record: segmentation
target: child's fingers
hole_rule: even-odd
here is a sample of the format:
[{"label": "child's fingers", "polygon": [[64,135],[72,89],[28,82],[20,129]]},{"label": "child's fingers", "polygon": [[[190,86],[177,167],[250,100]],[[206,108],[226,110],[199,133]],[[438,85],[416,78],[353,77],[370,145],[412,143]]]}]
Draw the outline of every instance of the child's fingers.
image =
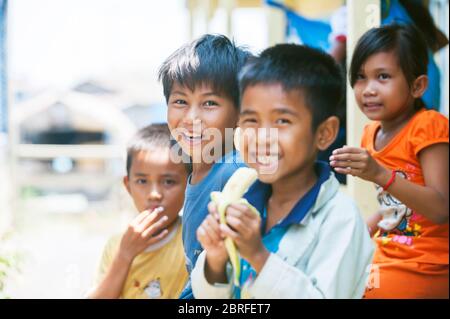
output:
[{"label": "child's fingers", "polygon": [[213,243],[214,242],[218,242],[222,239],[221,237],[219,225],[214,219],[212,216],[208,216],[205,220],[202,225],[202,227]]},{"label": "child's fingers", "polygon": [[243,220],[230,215],[227,215],[226,218],[227,224],[230,225],[233,230],[240,234],[245,234],[249,232],[250,230],[248,227],[249,223],[245,223]]},{"label": "child's fingers", "polygon": [[207,217],[208,221],[208,225],[212,228],[214,232],[218,234],[221,240],[224,239],[224,238],[221,233],[220,228],[220,222],[218,218],[217,219],[213,216],[212,215],[208,215]]},{"label": "child's fingers", "polygon": [[354,168],[345,168],[335,167],[334,169],[337,173],[349,175],[357,176],[361,174],[361,170]]},{"label": "child's fingers", "polygon": [[230,216],[234,217],[242,221],[243,223],[248,224],[256,217],[258,217],[250,211],[250,210],[247,206],[243,205],[235,204],[233,204],[227,207],[227,217]]},{"label": "child's fingers", "polygon": [[345,153],[341,154],[331,155],[329,158],[330,161],[362,161],[367,158],[361,153]]},{"label": "child's fingers", "polygon": [[336,149],[331,153],[334,155],[345,153],[360,153],[363,149],[355,147],[345,146],[344,147]]},{"label": "child's fingers", "polygon": [[163,215],[163,209],[161,208],[157,208],[150,213],[138,224],[136,229],[139,231],[143,231],[147,229],[150,225],[161,219]]},{"label": "child's fingers", "polygon": [[219,222],[214,216],[210,215],[209,215],[205,218],[204,222],[207,222],[208,226],[212,228],[214,229],[212,230],[219,232]]},{"label": "child's fingers", "polygon": [[142,221],[143,220],[151,213],[150,210],[145,210],[140,213],[132,220],[131,224],[135,226],[139,225]]},{"label": "child's fingers", "polygon": [[161,230],[168,219],[168,217],[167,216],[163,216],[160,218],[155,223],[152,219],[152,222],[150,222],[142,233],[142,237],[145,238],[146,238],[153,235],[154,234],[158,231]]},{"label": "child's fingers", "polygon": [[234,203],[235,204],[230,204],[229,207],[233,208],[235,210],[239,211],[243,213],[248,210],[248,207],[246,205]]},{"label": "child's fingers", "polygon": [[366,163],[362,162],[343,161],[331,161],[330,164],[333,168],[344,168],[363,169],[365,166],[366,168]]},{"label": "child's fingers", "polygon": [[157,236],[152,237],[151,236],[147,242],[148,245],[151,245],[158,242],[168,235],[169,231],[166,229],[164,229],[164,230],[157,235]]},{"label": "child's fingers", "polygon": [[220,224],[220,229],[223,234],[224,237],[229,237],[233,240],[235,241],[239,239],[240,238],[239,234],[231,229],[228,225],[224,224]]},{"label": "child's fingers", "polygon": [[227,214],[232,213],[230,214],[235,215],[235,216],[246,220],[246,221],[250,221],[256,218],[259,218],[259,216],[253,213],[250,208],[246,205],[242,204],[231,204],[227,210]]},{"label": "child's fingers", "polygon": [[214,216],[218,221],[219,218],[219,214],[218,212],[216,203],[212,202],[211,201],[208,205],[208,210],[210,214]]},{"label": "child's fingers", "polygon": [[196,233],[197,238],[199,242],[203,245],[204,241],[205,232],[202,227],[201,225],[200,225],[197,230]]},{"label": "child's fingers", "polygon": [[212,241],[208,234],[202,225],[197,230],[197,238],[201,244],[203,248],[205,248],[212,245]]}]

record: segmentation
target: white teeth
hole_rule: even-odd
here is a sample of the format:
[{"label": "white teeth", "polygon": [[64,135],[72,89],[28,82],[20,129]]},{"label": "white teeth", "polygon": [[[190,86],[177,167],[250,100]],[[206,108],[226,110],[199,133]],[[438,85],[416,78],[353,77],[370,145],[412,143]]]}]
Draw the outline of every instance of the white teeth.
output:
[{"label": "white teeth", "polygon": [[259,156],[258,158],[260,163],[265,164],[269,164],[270,160],[267,156]]},{"label": "white teeth", "polygon": [[197,140],[202,138],[202,135],[194,135],[196,136],[185,135],[186,138],[190,140]]},{"label": "white teeth", "polygon": [[268,165],[272,163],[277,161],[278,160],[278,156],[258,156],[258,162],[264,165]]}]

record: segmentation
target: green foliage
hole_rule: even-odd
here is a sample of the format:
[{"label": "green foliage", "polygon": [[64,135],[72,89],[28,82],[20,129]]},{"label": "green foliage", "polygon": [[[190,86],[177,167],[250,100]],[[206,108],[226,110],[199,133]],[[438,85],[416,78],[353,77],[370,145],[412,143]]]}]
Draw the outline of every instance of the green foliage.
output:
[{"label": "green foliage", "polygon": [[19,263],[20,259],[18,253],[12,252],[7,249],[5,249],[6,245],[5,244],[7,240],[5,235],[4,237],[0,237],[0,299],[6,299],[9,297],[5,293],[6,283],[6,279],[11,273],[20,271]]}]

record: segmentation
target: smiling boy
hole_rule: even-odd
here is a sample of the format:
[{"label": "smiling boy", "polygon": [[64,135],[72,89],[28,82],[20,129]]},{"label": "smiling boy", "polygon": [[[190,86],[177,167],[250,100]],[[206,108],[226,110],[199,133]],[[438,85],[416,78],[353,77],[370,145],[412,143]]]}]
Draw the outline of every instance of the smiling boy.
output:
[{"label": "smiling boy", "polygon": [[[241,152],[247,165],[257,171],[259,180],[250,188],[245,197],[261,214],[256,216],[246,205],[232,204],[226,209],[226,224],[220,224],[215,204],[209,204],[210,214],[198,229],[197,236],[204,250],[198,259],[191,276],[193,290],[195,298],[362,298],[368,274],[368,266],[372,259],[373,247],[365,224],[352,200],[338,191],[339,184],[327,163],[316,161],[318,152],[327,148],[335,140],[339,126],[337,108],[343,95],[344,80],[339,68],[330,56],[320,51],[303,46],[288,44],[280,44],[263,51],[260,56],[245,66],[240,77],[241,98],[241,113],[239,124],[243,133]],[[242,264],[239,289],[233,286],[227,271],[228,256],[224,246],[224,237],[232,238],[239,250]],[[270,133],[274,128],[278,134]]]},{"label": "smiling boy", "polygon": [[[233,148],[233,131],[237,124],[239,112],[239,91],[237,75],[241,68],[251,54],[233,43],[227,37],[219,35],[206,35],[180,48],[169,57],[160,68],[159,77],[162,83],[168,108],[168,124],[172,134],[185,154],[191,158],[193,171],[188,180],[185,196],[183,215],[183,242],[186,258],[187,268],[190,273],[202,249],[195,235],[198,227],[208,214],[207,208],[210,192],[221,190],[226,182],[236,169],[244,165],[238,154]],[[180,298],[193,298],[189,283]]]}]

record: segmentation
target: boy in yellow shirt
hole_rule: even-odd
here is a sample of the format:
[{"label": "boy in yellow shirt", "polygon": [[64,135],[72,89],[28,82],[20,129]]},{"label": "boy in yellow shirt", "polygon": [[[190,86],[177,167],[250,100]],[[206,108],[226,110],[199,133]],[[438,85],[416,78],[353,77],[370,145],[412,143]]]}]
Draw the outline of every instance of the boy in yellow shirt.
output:
[{"label": "boy in yellow shirt", "polygon": [[140,130],[132,140],[127,149],[127,176],[124,177],[123,182],[137,209],[140,213],[129,224],[124,234],[112,237],[108,242],[104,250],[97,275],[96,286],[88,295],[89,298],[132,298],[136,299],[177,298],[182,290],[188,278],[183,250],[181,232],[181,221],[179,215],[184,199],[184,194],[189,168],[181,162],[175,163],[171,154],[170,132],[166,124],[153,124]]}]

